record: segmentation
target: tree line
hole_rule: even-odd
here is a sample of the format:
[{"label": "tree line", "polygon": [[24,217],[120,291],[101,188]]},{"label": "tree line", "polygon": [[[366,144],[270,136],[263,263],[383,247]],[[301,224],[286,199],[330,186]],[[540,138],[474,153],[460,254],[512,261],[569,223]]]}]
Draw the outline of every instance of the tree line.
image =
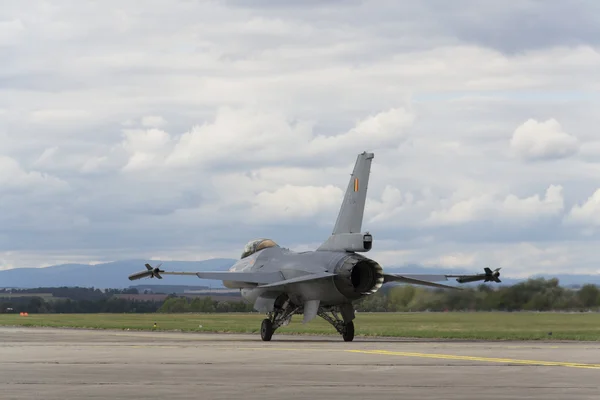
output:
[{"label": "tree line", "polygon": [[242,301],[237,302],[233,301],[228,302],[208,297],[191,299],[183,297],[168,297],[164,302],[135,300],[115,298],[105,298],[94,300],[77,300],[65,299],[49,301],[41,297],[21,297],[9,300],[0,300],[0,313],[15,313],[26,312],[31,314],[38,313],[149,313],[162,312],[166,313],[185,312],[217,312],[221,313],[234,312],[252,312],[252,306]]},{"label": "tree line", "polygon": [[26,312],[31,314],[38,313],[144,313],[167,312],[248,312],[252,311],[252,306],[244,302],[242,298],[237,301],[223,301],[218,295],[213,298],[207,297],[201,297],[190,299],[171,294],[163,301],[153,301],[125,298],[117,298],[113,295],[124,294],[139,294],[137,289],[133,288],[125,289],[110,289],[102,290],[95,288],[69,287],[44,287],[32,289],[0,289],[0,313],[15,313]]},{"label": "tree line", "polygon": [[433,289],[411,286],[395,286],[383,288],[377,293],[355,303],[356,311],[375,312],[446,311],[575,311],[600,310],[600,290],[594,284],[587,284],[578,289],[571,289],[560,286],[557,278],[548,279],[539,278],[529,280],[510,286],[493,287],[485,284],[480,285],[474,288],[461,288],[462,290]]},{"label": "tree line", "polygon": [[180,313],[191,312],[214,313],[239,312],[253,312],[254,310],[252,304],[249,304],[241,300],[237,302],[218,301],[209,297],[191,299],[183,297],[172,297],[167,299],[157,311],[161,313]]},{"label": "tree line", "polygon": [[15,289],[10,289],[4,288],[0,289],[0,297],[15,294],[23,296],[28,295],[35,296],[41,294],[49,294],[57,298],[67,298],[73,300],[91,300],[91,301],[109,298],[116,294],[139,294],[138,290],[134,288],[120,289],[109,289],[101,290],[97,288],[89,287],[39,287],[37,288]]},{"label": "tree line", "polygon": [[[385,286],[377,293],[354,303],[355,310],[361,312],[460,311],[585,311],[589,310],[600,311],[600,290],[594,284],[587,284],[578,289],[571,289],[560,286],[558,279],[546,279],[540,278],[528,280],[511,286],[492,286],[484,284],[475,287],[458,290],[435,289],[412,286]],[[39,289],[11,290],[12,294],[19,293],[19,297],[7,296],[8,291],[0,290],[0,313],[17,313],[22,312],[37,313],[172,313],[193,312],[216,313],[239,312],[253,312],[253,307],[242,300],[236,301],[224,301],[217,296],[192,298],[182,297],[172,294],[163,301],[145,301],[114,297],[115,294],[137,294],[137,289],[113,289],[102,291],[92,288],[37,288]],[[39,294],[51,294],[57,298],[44,297]]]}]

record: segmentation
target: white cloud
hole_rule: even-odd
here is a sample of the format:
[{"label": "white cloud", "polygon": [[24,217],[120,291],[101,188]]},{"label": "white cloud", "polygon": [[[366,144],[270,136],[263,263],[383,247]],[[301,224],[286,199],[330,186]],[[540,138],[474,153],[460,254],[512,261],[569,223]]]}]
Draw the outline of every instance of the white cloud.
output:
[{"label": "white cloud", "polygon": [[28,191],[33,194],[45,190],[62,190],[68,187],[67,183],[53,176],[37,171],[27,171],[23,169],[15,159],[0,155],[0,192],[10,192],[17,191],[19,192]]},{"label": "white cloud", "polygon": [[324,212],[334,213],[340,206],[343,194],[342,190],[338,187],[330,185],[324,187],[308,186],[298,186],[286,185],[271,192],[261,192],[257,194],[253,202],[252,210],[250,214],[254,220],[258,222],[263,218],[274,218],[281,221],[290,220],[294,221],[299,218],[313,217]]},{"label": "white cloud", "polygon": [[534,119],[529,119],[515,130],[510,142],[510,146],[517,155],[528,161],[555,159],[570,157],[578,152],[580,147],[579,141],[576,137],[564,132],[560,124],[554,118],[543,122],[539,122]]},{"label": "white cloud", "polygon": [[574,205],[564,221],[569,224],[587,225],[594,226],[600,226],[600,189],[597,189],[583,204]]},{"label": "white cloud", "polygon": [[384,266],[401,266],[406,264],[417,263],[430,267],[443,268],[450,272],[460,269],[465,269],[476,272],[482,272],[484,267],[497,268],[502,268],[501,275],[517,278],[524,278],[537,274],[551,274],[557,271],[576,274],[587,273],[596,273],[597,269],[595,265],[596,256],[593,248],[583,243],[572,242],[560,243],[533,243],[529,242],[511,243],[461,243],[454,241],[437,242],[435,246],[427,245],[420,243],[411,243],[412,247],[410,251],[404,250],[391,250],[394,246],[403,247],[402,243],[387,243],[385,249],[381,250],[381,243],[374,242],[374,249],[368,254]]},{"label": "white cloud", "polygon": [[502,267],[505,274],[507,273],[513,276],[524,277],[563,268],[567,268],[571,265],[575,269],[585,268],[585,265],[577,265],[577,261],[590,262],[589,254],[583,254],[581,258],[570,251],[570,246],[562,244],[558,245],[552,245],[536,244],[524,242],[516,244],[488,246],[489,250],[485,251],[481,250],[477,251],[477,259],[480,265],[498,267]]},{"label": "white cloud", "polygon": [[437,257],[426,259],[421,262],[425,265],[432,266],[439,266],[448,268],[457,267],[463,268],[468,267],[473,267],[478,265],[476,263],[477,259],[477,255],[473,253],[468,254],[459,252],[459,253],[444,254]]},{"label": "white cloud", "polygon": [[87,174],[97,172],[102,170],[104,166],[108,165],[109,161],[109,158],[105,156],[95,157],[91,156],[83,164],[80,169],[81,173]]},{"label": "white cloud", "polygon": [[322,155],[329,154],[336,152],[345,152],[350,151],[359,152],[363,149],[375,150],[383,148],[396,147],[406,139],[407,135],[407,130],[413,123],[415,118],[413,114],[403,109],[395,108],[367,118],[359,122],[356,127],[346,133],[332,136],[317,136],[311,142],[312,152]]},{"label": "white cloud", "polygon": [[600,141],[591,141],[583,143],[582,144],[580,150],[580,154],[583,156],[588,156],[591,160],[595,161],[600,154]]},{"label": "white cloud", "polygon": [[37,158],[32,162],[32,168],[59,176],[64,174],[69,175],[80,172],[86,174],[91,174],[111,170],[115,170],[126,164],[129,156],[123,145],[105,146],[81,146],[66,144],[63,146],[53,146],[45,148]]},{"label": "white cloud", "polygon": [[142,126],[152,128],[158,128],[162,127],[167,124],[167,122],[163,117],[159,116],[147,115],[149,116],[146,116],[142,117],[141,122]]},{"label": "white cloud", "polygon": [[46,148],[40,156],[35,162],[34,165],[42,166],[46,165],[49,161],[53,159],[59,150],[57,146],[53,146],[55,147]]},{"label": "white cloud", "polygon": [[404,193],[398,189],[390,185],[386,185],[381,195],[381,199],[378,199],[372,194],[368,197],[365,212],[365,225],[372,226],[378,226],[392,224],[406,226],[412,226],[419,225],[422,221],[424,214],[428,212],[432,204],[430,198],[422,198],[416,199],[414,194],[410,192]]},{"label": "white cloud", "polygon": [[[236,110],[228,109],[220,109],[213,123],[206,123],[201,126],[196,126],[189,132],[182,135],[174,146],[174,151],[166,158],[166,164],[172,166],[179,166],[208,164],[219,161],[228,162],[230,158],[236,162],[247,162],[258,159],[266,161],[279,160],[289,153],[282,153],[290,149],[289,145],[294,144],[302,146],[311,138],[311,127],[306,124],[296,124],[288,122],[284,115],[271,112],[262,113],[249,110]],[[227,158],[223,158],[223,154],[228,154]]]},{"label": "white cloud", "polygon": [[125,138],[121,145],[129,155],[129,162],[124,166],[124,170],[132,170],[148,168],[158,163],[162,164],[161,154],[164,156],[166,152],[171,146],[171,137],[167,132],[153,128],[146,130],[125,130],[124,133]]},{"label": "white cloud", "polygon": [[90,117],[90,113],[86,110],[72,109],[43,109],[39,110],[31,111],[31,121],[38,124],[47,124],[71,122],[80,122]]},{"label": "white cloud", "polygon": [[[173,138],[165,133],[161,134],[159,145],[145,151],[137,151],[138,144],[129,144],[133,139],[133,133],[127,133],[127,147],[131,154],[130,165],[148,164],[152,161],[156,161],[159,153],[165,154],[164,164],[168,167],[181,167],[251,163],[260,160],[261,163],[277,163],[301,162],[318,157],[326,157],[332,154],[356,154],[365,150],[373,150],[397,147],[405,140],[415,117],[411,113],[401,108],[391,109],[366,118],[358,122],[355,127],[343,133],[328,136],[316,134],[311,123],[307,121],[290,121],[282,113],[242,109],[223,108],[218,110],[214,122],[196,126],[179,137]],[[170,143],[172,138],[174,142],[171,150]],[[135,132],[136,138],[141,133]]]},{"label": "white cloud", "polygon": [[4,21],[0,20],[0,46],[5,46],[16,45],[21,38],[25,31],[25,27],[22,20],[18,19],[11,19],[13,20]]},{"label": "white cloud", "polygon": [[[387,263],[434,262],[449,266],[503,261],[515,271],[524,260],[531,270],[542,264],[555,271],[594,266],[594,208],[584,203],[598,186],[597,137],[600,78],[599,28],[591,2],[569,6],[569,19],[558,4],[499,4],[483,6],[464,0],[434,5],[355,2],[179,2],[147,1],[141,13],[137,4],[118,2],[56,4],[34,1],[10,3],[0,9],[0,119],[0,185],[2,209],[0,252],[17,249],[7,260],[9,265],[45,265],[44,260],[96,260],[150,256],[195,258],[216,254],[236,257],[249,237],[270,235],[283,244],[320,243],[330,233],[356,154],[366,149],[375,153],[364,225],[384,247],[380,248]],[[569,209],[574,223],[560,223]],[[497,35],[510,22],[511,30]],[[562,159],[557,162],[519,162]],[[537,24],[526,23],[536,14]]]},{"label": "white cloud", "polygon": [[427,222],[434,225],[461,224],[481,220],[495,221],[499,223],[514,223],[519,224],[538,218],[559,215],[564,208],[563,187],[552,184],[546,191],[543,199],[538,194],[524,198],[520,198],[512,194],[508,195],[502,200],[498,199],[494,196],[486,194],[457,202],[447,209],[432,212]]}]

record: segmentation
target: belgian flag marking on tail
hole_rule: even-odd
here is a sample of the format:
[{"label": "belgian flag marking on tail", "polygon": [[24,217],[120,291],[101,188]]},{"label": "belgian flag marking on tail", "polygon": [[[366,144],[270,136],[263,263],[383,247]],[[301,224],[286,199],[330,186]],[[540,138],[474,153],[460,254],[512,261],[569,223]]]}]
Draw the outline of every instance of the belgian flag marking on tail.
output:
[{"label": "belgian flag marking on tail", "polygon": [[354,192],[358,192],[359,187],[358,178],[355,178],[354,183]]}]

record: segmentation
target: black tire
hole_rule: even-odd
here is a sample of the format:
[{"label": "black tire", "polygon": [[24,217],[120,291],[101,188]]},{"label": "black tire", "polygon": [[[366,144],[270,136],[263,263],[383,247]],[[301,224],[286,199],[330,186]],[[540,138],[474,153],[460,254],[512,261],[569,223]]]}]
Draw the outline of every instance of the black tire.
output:
[{"label": "black tire", "polygon": [[348,342],[353,341],[354,337],[354,325],[352,321],[345,325],[344,330],[342,334],[344,341]]},{"label": "black tire", "polygon": [[270,341],[274,332],[273,326],[270,320],[265,318],[262,322],[261,327],[261,339],[264,341]]}]

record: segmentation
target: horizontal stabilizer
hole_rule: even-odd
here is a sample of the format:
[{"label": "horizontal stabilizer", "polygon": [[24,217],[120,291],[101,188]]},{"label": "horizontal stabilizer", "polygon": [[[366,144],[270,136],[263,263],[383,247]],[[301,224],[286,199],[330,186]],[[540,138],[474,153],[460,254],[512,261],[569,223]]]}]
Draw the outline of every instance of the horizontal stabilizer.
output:
[{"label": "horizontal stabilizer", "polygon": [[462,289],[456,287],[445,285],[440,284],[429,281],[418,279],[413,278],[406,275],[384,274],[384,283],[395,282],[399,282],[418,285],[449,289],[460,290]]},{"label": "horizontal stabilizer", "polygon": [[325,272],[321,272],[323,273],[310,274],[302,276],[295,278],[284,280],[268,284],[257,286],[263,288],[270,288],[279,287],[291,284],[318,280],[335,276],[336,274]]}]

